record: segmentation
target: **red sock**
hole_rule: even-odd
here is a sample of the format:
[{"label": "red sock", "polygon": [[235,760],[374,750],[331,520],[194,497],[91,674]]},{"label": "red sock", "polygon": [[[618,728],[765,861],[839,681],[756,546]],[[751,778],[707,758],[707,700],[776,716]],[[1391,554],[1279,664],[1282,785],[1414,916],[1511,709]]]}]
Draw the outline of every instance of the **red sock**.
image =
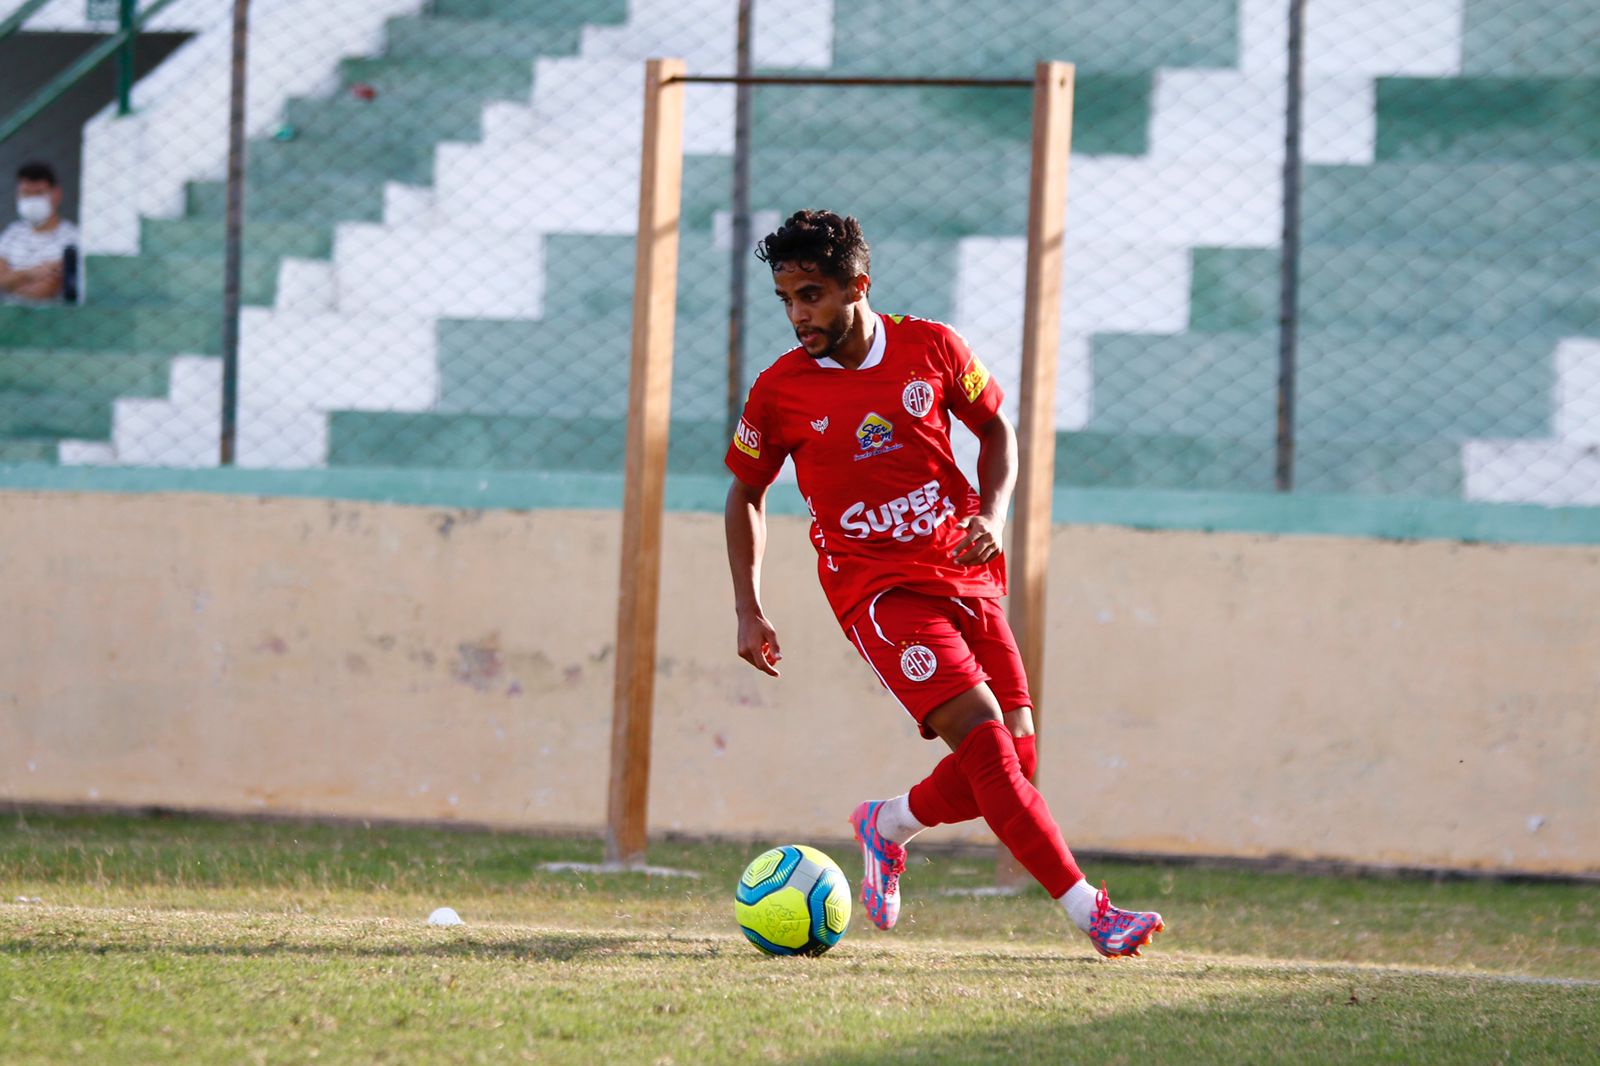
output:
[{"label": "red sock", "polygon": [[[925,780],[912,787],[908,799],[912,815],[925,826],[959,823],[981,817],[981,812],[967,779],[960,770],[955,753],[950,753],[939,763]],[[1030,735],[1013,739],[1022,775],[1031,781],[1034,776],[1037,763],[1036,736]]]},{"label": "red sock", "polygon": [[957,763],[968,782],[985,821],[1025,869],[1054,897],[1058,898],[1083,876],[1040,794],[1023,776],[1012,736],[999,721],[989,721],[972,730],[955,752]]}]

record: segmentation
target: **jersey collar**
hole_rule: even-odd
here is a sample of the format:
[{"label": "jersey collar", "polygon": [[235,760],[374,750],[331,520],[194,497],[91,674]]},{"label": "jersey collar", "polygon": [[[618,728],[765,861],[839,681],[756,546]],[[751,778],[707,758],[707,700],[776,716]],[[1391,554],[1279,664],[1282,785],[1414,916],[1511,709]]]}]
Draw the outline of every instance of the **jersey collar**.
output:
[{"label": "jersey collar", "polygon": [[[886,347],[885,329],[881,317],[875,312],[871,312],[874,334],[866,357],[856,370],[865,370],[877,366],[882,360]],[[830,357],[824,357],[816,360],[816,365],[826,368],[842,370],[849,369]]]}]

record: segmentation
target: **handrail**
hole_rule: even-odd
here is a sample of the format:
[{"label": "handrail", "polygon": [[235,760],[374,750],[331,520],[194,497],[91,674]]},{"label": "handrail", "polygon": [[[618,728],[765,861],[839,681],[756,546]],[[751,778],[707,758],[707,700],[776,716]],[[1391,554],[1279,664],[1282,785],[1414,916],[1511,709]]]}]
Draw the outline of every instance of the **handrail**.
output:
[{"label": "handrail", "polygon": [[0,24],[0,41],[10,36],[19,30],[29,17],[46,4],[50,0],[27,0],[21,6]]},{"label": "handrail", "polygon": [[175,0],[156,0],[133,20],[129,26],[106,38],[71,66],[49,82],[10,116],[0,123],[0,145],[6,141],[64,93],[75,85],[97,66],[135,36],[147,22]]}]

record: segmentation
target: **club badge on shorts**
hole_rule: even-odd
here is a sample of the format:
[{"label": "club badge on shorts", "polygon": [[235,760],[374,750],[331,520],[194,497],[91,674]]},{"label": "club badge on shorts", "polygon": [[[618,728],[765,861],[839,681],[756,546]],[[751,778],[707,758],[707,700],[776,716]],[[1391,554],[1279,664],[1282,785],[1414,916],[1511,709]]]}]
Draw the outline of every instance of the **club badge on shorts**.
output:
[{"label": "club badge on shorts", "polygon": [[906,384],[902,394],[902,402],[906,411],[915,417],[922,418],[931,411],[934,403],[934,392],[932,386],[926,381],[918,379]]},{"label": "club badge on shorts", "polygon": [[922,645],[911,645],[903,650],[900,659],[900,664],[903,674],[909,679],[915,682],[923,682],[932,677],[937,670],[937,658],[930,649]]}]

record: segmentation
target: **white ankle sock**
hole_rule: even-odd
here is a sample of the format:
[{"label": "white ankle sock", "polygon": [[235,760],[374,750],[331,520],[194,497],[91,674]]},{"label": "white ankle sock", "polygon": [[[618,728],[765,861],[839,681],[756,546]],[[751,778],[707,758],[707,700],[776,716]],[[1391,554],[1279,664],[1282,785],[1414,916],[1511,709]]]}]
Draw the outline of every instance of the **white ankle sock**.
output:
[{"label": "white ankle sock", "polygon": [[904,794],[885,801],[877,813],[877,828],[879,833],[890,841],[903,845],[927,827],[918,821],[910,811],[908,794]]},{"label": "white ankle sock", "polygon": [[1086,879],[1081,879],[1074,884],[1058,899],[1073,922],[1082,930],[1086,932],[1090,929],[1096,908],[1097,891],[1089,885]]}]

